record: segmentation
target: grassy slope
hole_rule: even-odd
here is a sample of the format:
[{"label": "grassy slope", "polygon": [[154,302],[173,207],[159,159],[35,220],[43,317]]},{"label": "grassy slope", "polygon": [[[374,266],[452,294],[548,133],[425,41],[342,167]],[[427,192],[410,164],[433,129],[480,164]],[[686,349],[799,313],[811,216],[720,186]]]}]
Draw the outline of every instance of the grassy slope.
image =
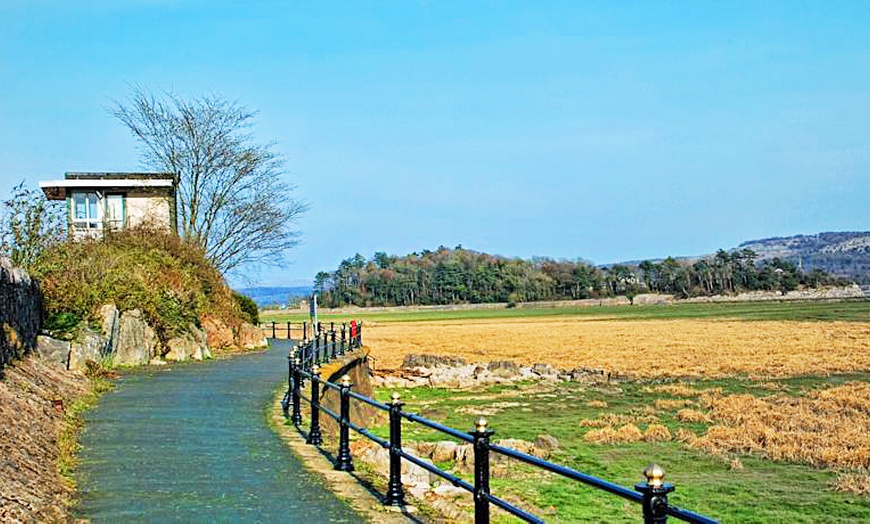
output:
[{"label": "grassy slope", "polygon": [[[367,311],[361,308],[358,312],[335,314],[327,312],[319,317],[321,322],[338,321],[355,318],[365,321],[388,322],[408,322],[441,320],[490,319],[553,316],[586,316],[600,318],[634,320],[638,319],[727,318],[750,320],[848,321],[870,322],[870,299],[842,301],[778,301],[706,304],[682,303],[669,305],[617,306],[548,308],[478,309],[450,310],[411,310],[398,308],[388,311]],[[304,312],[283,313],[261,313],[261,322],[300,322],[309,320]]]}]

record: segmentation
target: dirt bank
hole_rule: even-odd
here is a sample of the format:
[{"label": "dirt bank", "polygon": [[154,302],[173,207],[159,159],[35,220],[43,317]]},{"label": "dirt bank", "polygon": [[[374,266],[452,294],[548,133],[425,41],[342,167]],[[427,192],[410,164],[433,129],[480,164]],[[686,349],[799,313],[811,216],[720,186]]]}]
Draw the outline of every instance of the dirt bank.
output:
[{"label": "dirt bank", "polygon": [[71,482],[63,478],[59,471],[59,437],[67,426],[71,408],[76,399],[83,397],[89,390],[88,380],[83,374],[62,370],[34,356],[29,356],[6,368],[0,381],[0,446],[3,456],[0,466],[0,522],[65,522],[70,520],[68,512],[73,491]]}]

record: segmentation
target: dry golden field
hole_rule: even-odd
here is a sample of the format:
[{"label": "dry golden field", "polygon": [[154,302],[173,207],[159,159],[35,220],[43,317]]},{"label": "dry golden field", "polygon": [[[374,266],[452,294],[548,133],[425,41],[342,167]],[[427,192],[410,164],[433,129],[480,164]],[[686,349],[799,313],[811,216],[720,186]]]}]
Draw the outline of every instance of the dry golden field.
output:
[{"label": "dry golden field", "polygon": [[585,316],[572,317],[493,319],[396,323],[367,323],[364,342],[376,358],[380,368],[398,368],[407,353],[424,353],[457,356],[473,362],[509,359],[521,364],[548,363],[563,369],[586,367],[639,377],[717,377],[743,375],[757,378],[870,370],[870,322],[850,322],[751,321],[682,319],[674,320],[611,320]]}]

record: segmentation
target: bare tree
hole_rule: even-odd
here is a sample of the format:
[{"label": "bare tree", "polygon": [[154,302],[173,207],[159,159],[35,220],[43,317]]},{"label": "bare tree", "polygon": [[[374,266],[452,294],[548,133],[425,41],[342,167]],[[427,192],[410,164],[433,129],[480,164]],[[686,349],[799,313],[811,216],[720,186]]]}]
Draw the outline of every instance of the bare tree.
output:
[{"label": "bare tree", "polygon": [[198,244],[219,270],[225,273],[251,263],[281,264],[287,250],[298,244],[299,232],[294,229],[297,220],[307,209],[307,203],[293,197],[294,187],[283,181],[284,163],[280,155],[273,151],[273,143],[257,145],[248,131],[256,112],[216,95],[187,100],[169,92],[159,97],[137,86],[127,103],[117,102],[109,111],[122,122],[139,142],[143,164],[150,169],[174,173],[179,176],[178,197],[179,232],[182,237]]}]

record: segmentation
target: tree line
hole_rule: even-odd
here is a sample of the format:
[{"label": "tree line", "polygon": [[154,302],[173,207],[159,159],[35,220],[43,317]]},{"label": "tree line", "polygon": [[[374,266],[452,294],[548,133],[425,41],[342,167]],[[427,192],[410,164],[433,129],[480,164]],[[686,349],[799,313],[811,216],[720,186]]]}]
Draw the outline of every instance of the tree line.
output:
[{"label": "tree line", "polygon": [[581,260],[570,261],[545,258],[522,259],[497,256],[457,247],[453,249],[442,246],[434,251],[426,250],[401,257],[378,252],[369,260],[359,254],[342,261],[334,272],[320,272],[315,276],[314,287],[321,304],[327,307],[356,306],[435,305],[462,303],[520,302],[600,298],[624,295],[633,300],[637,294],[649,292],[672,294],[680,298],[761,290],[789,291],[800,288],[846,283],[819,270],[804,273],[793,263],[776,258],[759,262],[756,253],[748,249],[730,252],[721,249],[714,255],[690,261],[669,257],[661,261],[644,261],[638,264],[617,264],[599,267]]}]

